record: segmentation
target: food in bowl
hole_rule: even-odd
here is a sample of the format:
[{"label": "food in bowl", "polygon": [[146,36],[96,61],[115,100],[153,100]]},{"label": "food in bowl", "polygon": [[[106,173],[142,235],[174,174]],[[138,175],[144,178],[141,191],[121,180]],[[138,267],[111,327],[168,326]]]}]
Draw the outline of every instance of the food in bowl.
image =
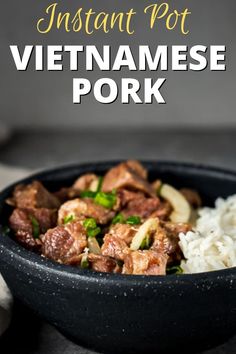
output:
[{"label": "food in bowl", "polygon": [[[140,275],[158,275],[200,272],[234,266],[235,257],[229,243],[234,244],[233,232],[229,235],[216,223],[219,200],[215,209],[199,209],[203,203],[197,191],[184,188],[179,190],[161,180],[149,181],[147,170],[137,161],[126,161],[108,170],[103,177],[90,172],[79,176],[72,186],[62,188],[56,192],[49,192],[40,181],[35,181],[27,185],[18,185],[15,189],[11,198],[6,201],[14,208],[9,220],[9,225],[17,241],[25,247],[38,253],[45,257],[57,262],[74,266],[91,269],[95,271]],[[227,214],[227,205],[232,201],[228,200],[220,202],[226,205],[220,213]],[[226,225],[228,217],[224,217]],[[204,228],[204,223],[209,226]],[[199,211],[200,217],[196,216]]]},{"label": "food in bowl", "polygon": [[226,199],[218,198],[215,203],[215,208],[201,208],[198,212],[199,215],[196,221],[196,225],[193,229],[185,234],[181,233],[179,236],[180,240],[179,244],[186,260],[182,260],[181,265],[184,273],[196,273],[224,269],[236,266],[236,195],[232,195]]}]

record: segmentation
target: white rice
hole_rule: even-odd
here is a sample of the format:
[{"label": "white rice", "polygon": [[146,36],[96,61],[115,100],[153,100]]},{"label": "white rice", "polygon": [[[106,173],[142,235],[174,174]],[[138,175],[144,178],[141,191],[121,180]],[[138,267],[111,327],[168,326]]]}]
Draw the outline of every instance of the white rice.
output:
[{"label": "white rice", "polygon": [[199,210],[199,215],[194,230],[190,231],[185,234],[181,233],[179,236],[180,240],[179,244],[186,260],[180,263],[184,273],[197,273],[222,269],[236,266],[236,194],[225,199],[218,198],[215,203],[215,208],[203,208]]}]

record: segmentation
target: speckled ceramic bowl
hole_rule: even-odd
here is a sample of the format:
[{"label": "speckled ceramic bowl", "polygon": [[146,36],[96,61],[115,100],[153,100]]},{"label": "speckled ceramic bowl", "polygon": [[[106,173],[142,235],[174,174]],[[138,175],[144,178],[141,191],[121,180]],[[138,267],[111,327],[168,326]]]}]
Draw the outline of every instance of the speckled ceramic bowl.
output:
[{"label": "speckled ceramic bowl", "polygon": [[[163,353],[177,351],[191,353],[217,345],[236,333],[236,268],[221,271],[191,275],[155,276],[130,276],[97,273],[54,263],[26,250],[9,237],[0,234],[0,270],[14,295],[67,336],[82,345],[107,353]],[[205,205],[211,205],[217,196],[227,196],[236,192],[236,173],[222,170],[193,165],[159,162],[146,162],[151,178],[158,177],[177,186],[193,187],[200,191]],[[56,190],[59,186],[69,185],[81,174],[92,170],[101,174],[115,163],[98,163],[61,168],[37,174],[23,181],[27,183],[34,179],[40,179],[50,190]],[[2,224],[6,223],[10,210],[3,201],[11,194],[13,185],[0,194],[0,219]]]}]

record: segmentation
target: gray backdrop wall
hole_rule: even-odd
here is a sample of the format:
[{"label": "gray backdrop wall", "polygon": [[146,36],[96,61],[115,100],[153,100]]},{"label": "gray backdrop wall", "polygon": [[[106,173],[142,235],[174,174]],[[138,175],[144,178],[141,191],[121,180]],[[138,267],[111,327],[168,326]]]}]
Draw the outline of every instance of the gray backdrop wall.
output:
[{"label": "gray backdrop wall", "polygon": [[[114,127],[119,126],[136,127],[211,126],[216,127],[236,125],[235,113],[236,45],[235,35],[236,31],[236,0],[187,0],[169,1],[170,5],[178,8],[187,7],[193,12],[189,22],[190,34],[184,37],[178,31],[168,32],[162,28],[157,31],[150,32],[141,17],[135,22],[136,34],[130,37],[125,34],[114,32],[107,35],[99,32],[89,37],[81,33],[72,33],[68,34],[63,31],[53,31],[46,35],[39,34],[36,29],[37,19],[41,17],[49,1],[16,0],[1,1],[0,22],[0,48],[1,52],[0,63],[0,120],[16,127],[23,126],[83,127]],[[105,44],[111,44],[115,50],[119,44],[130,44],[136,52],[137,45],[146,44],[154,48],[157,44],[185,44],[189,45],[202,44],[206,45],[223,44],[227,45],[227,72],[211,72],[207,70],[200,72],[174,72],[164,73],[167,79],[163,92],[167,101],[167,105],[122,105],[118,102],[108,105],[99,104],[90,95],[85,99],[82,105],[72,105],[72,77],[87,77],[93,80],[104,75],[98,71],[88,73],[81,71],[77,73],[66,70],[62,72],[35,72],[32,64],[26,72],[17,72],[9,49],[10,44],[24,45],[29,44],[83,44],[96,44],[98,47]],[[151,4],[153,1],[117,0],[103,0],[87,1],[72,0],[68,1],[58,1],[60,8],[69,9],[73,13],[78,7],[93,8],[100,11],[125,10],[133,7],[141,12],[145,5]],[[126,69],[116,73],[105,73],[118,81],[122,77],[133,76],[142,79],[151,73],[128,73]],[[163,77],[163,73],[159,74],[151,72],[152,77]]]}]

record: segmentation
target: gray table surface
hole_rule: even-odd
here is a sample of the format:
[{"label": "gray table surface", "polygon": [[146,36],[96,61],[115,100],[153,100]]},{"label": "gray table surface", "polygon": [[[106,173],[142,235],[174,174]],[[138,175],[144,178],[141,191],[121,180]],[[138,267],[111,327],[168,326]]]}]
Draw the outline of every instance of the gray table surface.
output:
[{"label": "gray table surface", "polygon": [[[236,170],[236,131],[232,130],[218,131],[172,131],[156,130],[150,131],[143,129],[142,131],[128,130],[105,131],[88,129],[81,131],[34,131],[28,130],[16,132],[6,144],[0,147],[0,162],[16,166],[38,169],[71,163],[113,159],[123,159],[130,158],[160,160],[169,160],[201,163],[234,169]],[[0,353],[15,354],[21,353],[28,354],[89,354],[93,353],[74,344],[64,337],[56,329],[42,321],[29,311],[20,305],[16,303],[12,324],[9,330],[0,342]],[[236,354],[236,336],[228,342],[221,346],[203,353],[205,354]]]}]

